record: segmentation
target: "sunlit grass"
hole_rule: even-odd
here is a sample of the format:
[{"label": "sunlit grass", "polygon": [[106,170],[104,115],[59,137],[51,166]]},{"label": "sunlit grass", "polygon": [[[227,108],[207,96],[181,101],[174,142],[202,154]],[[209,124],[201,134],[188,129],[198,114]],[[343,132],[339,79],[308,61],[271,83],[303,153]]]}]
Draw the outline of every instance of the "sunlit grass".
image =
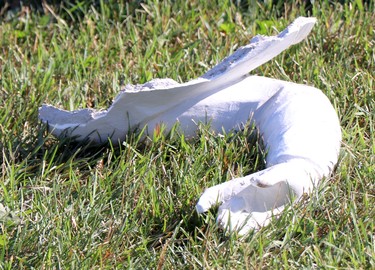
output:
[{"label": "sunlit grass", "polygon": [[[0,26],[1,45],[0,62],[0,152],[2,164],[0,170],[0,269],[33,268],[75,268],[79,269],[112,268],[162,269],[199,268],[227,269],[278,268],[375,268],[375,155],[374,132],[375,121],[374,50],[375,44],[374,7],[358,1],[348,4],[316,3],[308,9],[298,4],[266,4],[238,1],[217,4],[206,1],[178,1],[172,5],[166,1],[125,4],[100,1],[94,7],[84,3],[48,7],[44,13],[17,11],[13,19],[5,16]],[[118,147],[107,146],[97,147],[66,141],[59,141],[47,134],[38,121],[37,112],[41,103],[51,103],[70,110],[85,107],[106,108],[126,83],[143,83],[151,79],[168,77],[180,82],[199,76],[256,34],[275,34],[299,15],[312,15],[318,17],[318,24],[305,42],[292,48],[251,73],[317,86],[328,96],[339,114],[343,132],[343,144],[338,167],[332,177],[311,194],[311,198],[289,209],[265,228],[242,239],[234,235],[226,235],[215,225],[215,211],[199,217],[194,210],[197,199],[206,187],[261,169],[264,155],[251,126],[240,133],[212,134],[206,126],[201,126],[195,139],[184,138],[177,125],[169,135],[150,137],[145,144],[136,134]]]}]

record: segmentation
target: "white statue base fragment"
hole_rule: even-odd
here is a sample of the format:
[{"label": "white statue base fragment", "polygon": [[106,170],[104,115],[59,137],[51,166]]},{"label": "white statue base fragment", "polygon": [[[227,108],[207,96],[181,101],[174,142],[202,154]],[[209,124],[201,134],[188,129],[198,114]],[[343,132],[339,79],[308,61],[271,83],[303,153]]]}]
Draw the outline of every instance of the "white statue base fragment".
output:
[{"label": "white statue base fragment", "polygon": [[112,106],[108,110],[98,111],[87,109],[70,112],[58,109],[49,105],[43,105],[40,109],[40,119],[47,124],[54,135],[74,137],[79,140],[88,139],[98,143],[105,142],[109,139],[114,143],[124,140],[128,133],[147,126],[148,132],[153,132],[161,123],[166,126],[166,132],[178,121],[183,132],[188,136],[194,136],[199,121],[205,122],[210,121],[212,129],[217,131],[238,129],[251,118],[261,135],[268,152],[266,160],[266,169],[244,177],[235,179],[207,189],[198,201],[196,208],[199,213],[205,212],[216,203],[221,203],[218,215],[218,223],[224,228],[244,234],[267,224],[272,216],[282,211],[286,204],[290,203],[292,195],[297,198],[308,192],[324,177],[329,175],[337,161],[341,138],[341,131],[337,115],[327,97],[319,89],[303,85],[262,77],[247,75],[250,71],[271,59],[290,46],[303,40],[311,30],[316,19],[299,17],[279,35],[272,37],[255,36],[248,45],[240,48],[231,56],[199,78],[186,83],[180,84],[170,79],[156,79],[142,85],[128,85],[115,99]]}]

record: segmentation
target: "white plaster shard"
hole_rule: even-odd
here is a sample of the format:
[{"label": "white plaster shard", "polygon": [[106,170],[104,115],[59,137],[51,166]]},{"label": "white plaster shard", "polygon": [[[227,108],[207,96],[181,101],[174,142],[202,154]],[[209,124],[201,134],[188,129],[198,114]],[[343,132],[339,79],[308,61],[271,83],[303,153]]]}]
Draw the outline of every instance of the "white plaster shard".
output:
[{"label": "white plaster shard", "polygon": [[198,79],[180,84],[170,79],[155,79],[142,85],[128,85],[118,95],[109,109],[101,111],[86,109],[69,112],[46,104],[41,107],[39,113],[40,120],[47,125],[54,136],[76,137],[77,140],[88,139],[95,142],[106,142],[109,138],[114,143],[124,140],[128,133],[144,127],[151,133],[162,123],[166,126],[165,133],[178,121],[183,132],[188,136],[194,136],[197,128],[196,123],[210,121],[211,128],[216,131],[238,129],[251,118],[261,135],[268,152],[266,159],[266,169],[253,174],[231,180],[205,190],[195,207],[200,214],[219,202],[218,224],[226,229],[235,230],[242,234],[265,225],[289,203],[292,195],[298,199],[306,192],[307,193],[324,177],[329,176],[338,159],[341,137],[341,131],[337,114],[326,96],[319,90],[309,86],[258,76],[248,76],[249,72],[276,56],[293,44],[300,42],[308,35],[317,19],[300,17],[277,36],[267,37],[255,36],[248,45],[240,48],[233,54]]}]

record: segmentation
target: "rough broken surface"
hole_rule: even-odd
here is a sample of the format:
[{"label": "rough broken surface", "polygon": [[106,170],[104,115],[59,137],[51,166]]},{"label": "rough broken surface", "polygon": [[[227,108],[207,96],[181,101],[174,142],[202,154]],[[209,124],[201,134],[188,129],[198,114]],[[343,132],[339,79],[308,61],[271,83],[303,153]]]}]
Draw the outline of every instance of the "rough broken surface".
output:
[{"label": "rough broken surface", "polygon": [[340,146],[341,133],[337,115],[326,96],[316,88],[258,76],[248,76],[248,72],[268,61],[292,45],[302,41],[310,32],[315,22],[315,18],[306,18],[300,17],[278,35],[273,37],[257,36],[247,45],[239,49],[201,77],[186,83],[180,84],[170,79],[155,79],[142,85],[129,85],[117,96],[109,109],[101,111],[86,109],[71,112],[59,109],[49,105],[43,105],[40,109],[40,119],[49,126],[51,132],[57,136],[67,136],[99,142],[110,140],[115,143],[125,139],[126,135],[137,128],[147,127],[148,131],[152,132],[162,123],[166,125],[166,133],[177,120],[187,136],[194,136],[197,122],[210,120],[212,129],[219,131],[238,128],[241,124],[247,122],[250,116],[260,133],[268,150],[265,170],[250,175],[235,179],[207,189],[198,201],[196,209],[199,213],[206,212],[213,204],[221,203],[218,215],[219,225],[230,230],[237,230],[242,234],[267,224],[272,216],[280,213],[290,201],[292,195],[300,198],[304,192],[309,192],[323,177],[328,176],[336,163]]}]

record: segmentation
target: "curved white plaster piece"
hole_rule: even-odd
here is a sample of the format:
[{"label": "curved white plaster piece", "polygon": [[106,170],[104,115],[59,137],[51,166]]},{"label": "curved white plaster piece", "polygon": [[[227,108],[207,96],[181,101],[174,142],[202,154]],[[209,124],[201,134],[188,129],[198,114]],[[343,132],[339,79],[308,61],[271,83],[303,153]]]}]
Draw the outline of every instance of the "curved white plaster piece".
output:
[{"label": "curved white plaster piece", "polygon": [[127,134],[139,128],[147,127],[148,131],[153,132],[162,122],[166,127],[166,133],[177,120],[182,130],[188,136],[194,136],[197,128],[196,123],[210,121],[212,129],[217,131],[238,129],[251,118],[258,129],[268,150],[266,161],[266,169],[247,176],[235,179],[207,189],[198,201],[196,208],[199,213],[205,212],[215,204],[219,203],[218,223],[223,227],[244,234],[267,224],[272,216],[280,213],[293,197],[300,198],[305,192],[309,192],[322,178],[328,176],[337,162],[341,138],[341,131],[337,115],[327,97],[318,89],[304,85],[256,76],[248,76],[248,72],[268,61],[290,46],[301,41],[308,35],[316,21],[315,18],[307,18],[299,17],[278,36],[268,37],[256,36],[251,40],[250,44],[240,48],[233,54],[201,77],[186,83],[180,84],[170,79],[156,79],[142,85],[128,85],[115,99],[112,106],[108,110],[98,111],[89,109],[77,110],[72,112],[61,110],[49,105],[43,105],[39,112],[40,119],[49,126],[51,132],[56,136],[76,136],[78,140],[87,138],[96,142],[105,142],[109,138],[115,143],[125,139]]}]

